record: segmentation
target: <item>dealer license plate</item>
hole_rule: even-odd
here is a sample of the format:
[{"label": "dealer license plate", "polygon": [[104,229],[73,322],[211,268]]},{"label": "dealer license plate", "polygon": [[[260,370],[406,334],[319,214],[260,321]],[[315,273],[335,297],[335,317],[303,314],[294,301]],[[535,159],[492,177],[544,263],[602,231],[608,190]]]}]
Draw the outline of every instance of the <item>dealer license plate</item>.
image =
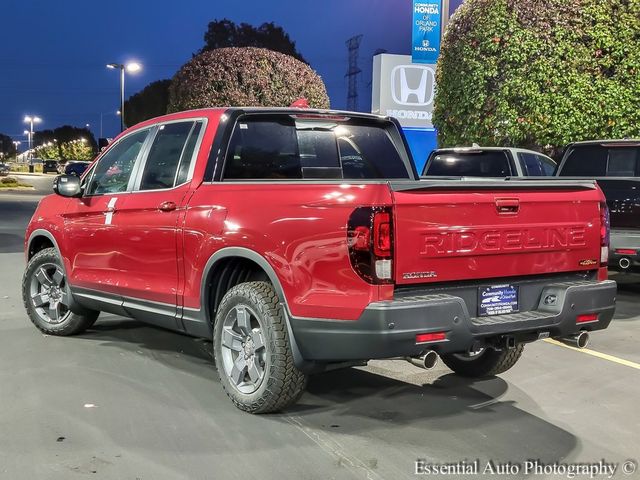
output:
[{"label": "dealer license plate", "polygon": [[479,316],[488,316],[515,313],[519,311],[518,292],[519,294],[518,286],[510,285],[498,285],[494,286],[479,287],[478,310]]}]

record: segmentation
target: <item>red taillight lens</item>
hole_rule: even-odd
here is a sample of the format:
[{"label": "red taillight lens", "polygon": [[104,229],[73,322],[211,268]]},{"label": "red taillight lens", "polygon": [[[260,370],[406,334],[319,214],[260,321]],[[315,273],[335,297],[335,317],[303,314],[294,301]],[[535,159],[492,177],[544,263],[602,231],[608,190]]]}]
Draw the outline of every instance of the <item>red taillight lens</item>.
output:
[{"label": "red taillight lens", "polygon": [[633,249],[615,249],[615,253],[619,255],[623,255],[634,256],[638,254],[637,250]]},{"label": "red taillight lens", "polygon": [[576,319],[576,323],[586,323],[598,321],[598,315],[595,313],[591,313],[589,314],[584,314],[578,315]]},{"label": "red taillight lens", "polygon": [[369,227],[365,226],[359,226],[354,229],[352,237],[350,241],[352,242],[352,248],[362,251],[368,251],[370,248],[370,231]]},{"label": "red taillight lens", "polygon": [[436,342],[446,340],[446,336],[445,332],[436,332],[432,333],[422,333],[416,335],[416,344]]},{"label": "red taillight lens", "polygon": [[391,215],[387,212],[379,212],[374,215],[374,240],[373,244],[374,254],[379,257],[388,257],[391,253]]},{"label": "red taillight lens", "polygon": [[352,212],[347,225],[347,241],[350,261],[353,268],[359,276],[369,283],[374,284],[380,284],[393,283],[393,270],[392,266],[393,248],[393,219],[391,207],[359,207]]},{"label": "red taillight lens", "polygon": [[601,223],[600,230],[601,246],[609,246],[610,236],[610,215],[608,207],[605,202],[600,202],[600,217]]},{"label": "red taillight lens", "polygon": [[606,267],[608,263],[609,252],[610,238],[610,216],[608,207],[606,202],[600,202],[600,229],[601,251],[600,257],[601,263],[601,267]]}]

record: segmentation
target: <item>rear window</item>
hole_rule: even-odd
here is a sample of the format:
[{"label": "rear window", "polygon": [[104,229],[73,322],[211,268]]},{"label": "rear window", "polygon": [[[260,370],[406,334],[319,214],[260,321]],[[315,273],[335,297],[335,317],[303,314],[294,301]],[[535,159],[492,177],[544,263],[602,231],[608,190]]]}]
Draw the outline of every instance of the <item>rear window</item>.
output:
[{"label": "rear window", "polygon": [[224,179],[230,180],[247,179],[307,179],[311,180],[360,179],[410,179],[408,169],[396,146],[399,137],[394,141],[393,136],[398,133],[392,123],[365,119],[295,118],[290,115],[256,115],[241,117],[235,125],[226,158]]},{"label": "rear window", "polygon": [[434,154],[428,162],[424,171],[423,175],[434,176],[466,176],[489,177],[503,177],[512,175],[507,153],[500,151],[474,151],[472,152],[446,152]]},{"label": "rear window", "polygon": [[576,176],[599,177],[605,176],[620,177],[633,177],[638,175],[638,158],[640,154],[640,147],[633,146],[615,147],[603,145],[579,145],[570,148],[565,161],[559,174],[561,176]]}]

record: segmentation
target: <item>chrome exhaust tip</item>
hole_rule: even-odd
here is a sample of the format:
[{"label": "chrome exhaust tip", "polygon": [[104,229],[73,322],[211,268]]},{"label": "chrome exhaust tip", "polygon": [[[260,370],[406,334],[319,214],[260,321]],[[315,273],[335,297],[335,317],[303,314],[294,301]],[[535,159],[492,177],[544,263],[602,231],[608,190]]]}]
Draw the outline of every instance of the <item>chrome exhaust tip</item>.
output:
[{"label": "chrome exhaust tip", "polygon": [[433,350],[429,350],[422,355],[417,357],[406,357],[405,360],[414,365],[426,370],[430,370],[434,368],[438,363],[439,357],[437,353]]},{"label": "chrome exhaust tip", "polygon": [[557,339],[561,342],[573,347],[580,349],[586,348],[588,346],[590,337],[588,331],[581,331],[580,333]]},{"label": "chrome exhaust tip", "polygon": [[619,264],[620,268],[625,270],[629,268],[631,264],[630,260],[628,258],[624,257],[619,260]]}]

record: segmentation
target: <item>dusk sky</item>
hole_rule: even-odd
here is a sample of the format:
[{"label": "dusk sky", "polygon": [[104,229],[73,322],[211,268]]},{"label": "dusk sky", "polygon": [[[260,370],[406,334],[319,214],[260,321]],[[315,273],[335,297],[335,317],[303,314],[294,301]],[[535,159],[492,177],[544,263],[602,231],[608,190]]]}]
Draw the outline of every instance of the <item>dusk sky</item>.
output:
[{"label": "dusk sky", "polygon": [[325,80],[333,108],[345,108],[346,102],[347,38],[360,33],[364,34],[360,54],[360,63],[363,73],[359,80],[360,110],[369,109],[372,53],[381,47],[392,53],[409,54],[411,45],[411,0],[324,0],[320,2],[301,0],[256,1],[222,0],[149,1],[113,0],[106,2],[32,0],[3,0],[3,26],[0,32],[0,132],[24,141],[22,120],[25,114],[36,114],[45,120],[38,129],[54,128],[64,124],[82,126],[89,123],[95,136],[99,136],[100,114],[104,113],[104,136],[117,134],[119,121],[114,114],[119,107],[118,72],[104,68],[106,63],[136,60],[144,66],[142,72],[127,76],[126,95],[134,94],[152,81],[171,77],[203,44],[203,36],[209,21],[224,18],[257,25],[271,20],[282,26],[296,43],[298,49]]}]

